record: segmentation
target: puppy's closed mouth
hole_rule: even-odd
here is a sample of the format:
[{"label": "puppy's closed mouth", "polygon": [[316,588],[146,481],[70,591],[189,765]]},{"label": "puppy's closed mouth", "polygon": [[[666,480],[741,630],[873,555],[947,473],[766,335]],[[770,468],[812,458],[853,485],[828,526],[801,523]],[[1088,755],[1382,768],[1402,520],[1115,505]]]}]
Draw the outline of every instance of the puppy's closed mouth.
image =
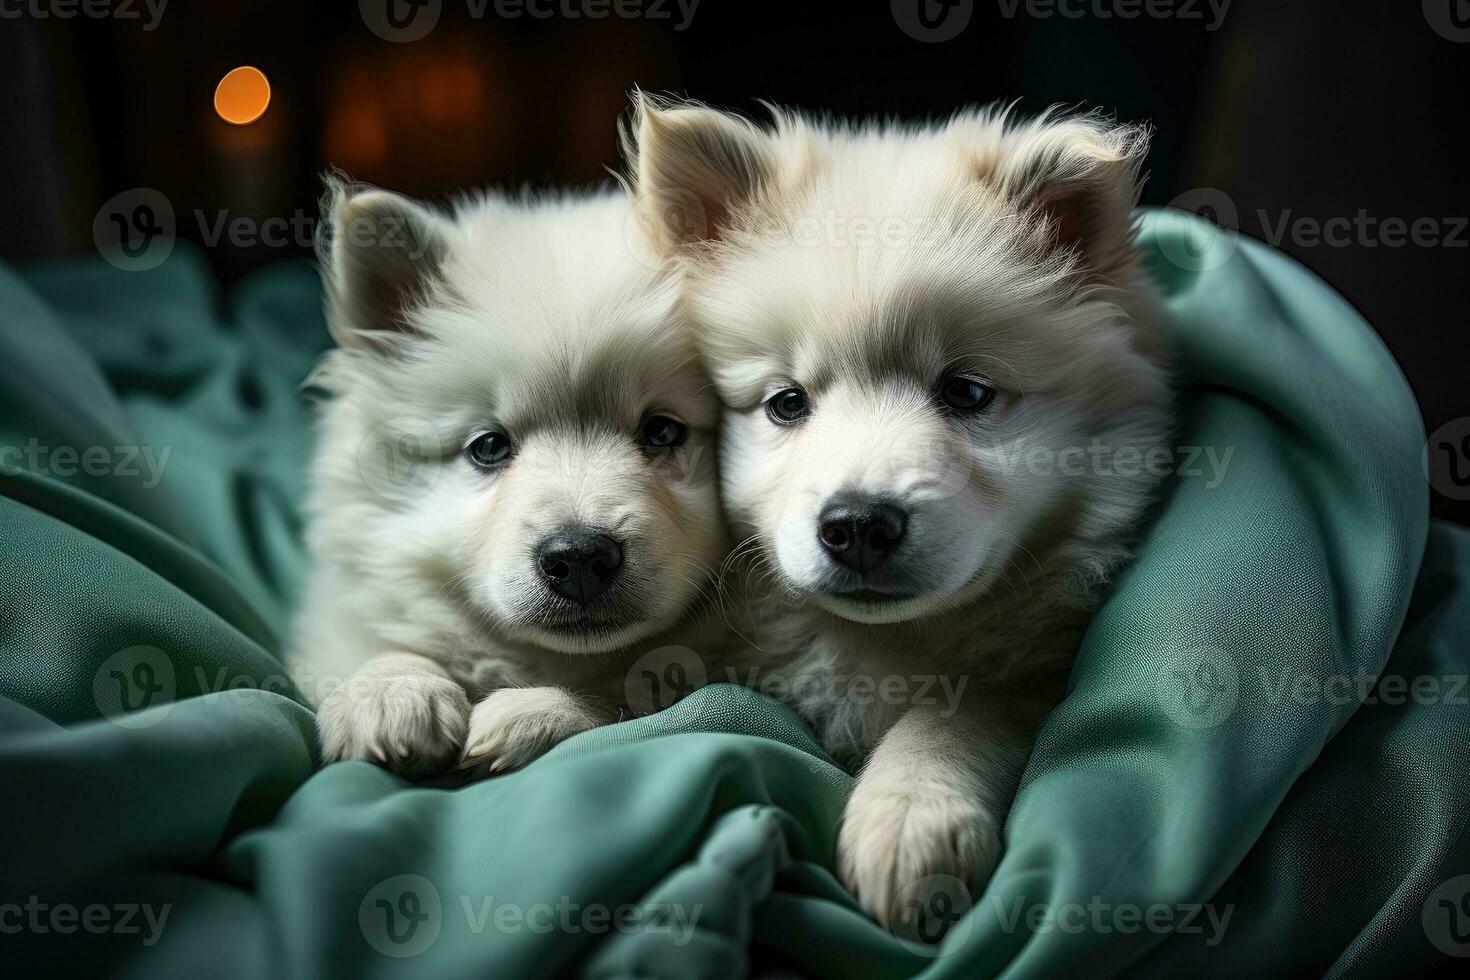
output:
[{"label": "puppy's closed mouth", "polygon": [[816,601],[842,618],[856,622],[877,624],[901,622],[922,614],[928,602],[924,594],[877,589],[865,586],[853,589],[834,589],[813,594]]},{"label": "puppy's closed mouth", "polygon": [[548,649],[571,654],[592,654],[605,652],[625,643],[632,637],[642,632],[642,620],[614,615],[602,611],[577,614],[562,613],[538,618],[529,628],[528,637],[537,645]]},{"label": "puppy's closed mouth", "polygon": [[638,627],[644,618],[626,595],[615,595],[608,594],[594,599],[585,605],[549,596],[541,602],[529,624],[543,633],[570,638],[606,635]]},{"label": "puppy's closed mouth", "polygon": [[853,601],[875,603],[906,601],[917,597],[912,593],[882,590],[864,587],[850,590],[834,590],[830,594],[837,597]]},{"label": "puppy's closed mouth", "polygon": [[576,641],[597,642],[619,636],[629,628],[630,624],[609,622],[592,623],[544,625],[540,627],[540,634],[549,641],[553,638],[565,641]]},{"label": "puppy's closed mouth", "polygon": [[545,632],[570,636],[580,634],[611,633],[636,625],[634,621],[619,616],[586,612],[540,618],[535,625]]}]

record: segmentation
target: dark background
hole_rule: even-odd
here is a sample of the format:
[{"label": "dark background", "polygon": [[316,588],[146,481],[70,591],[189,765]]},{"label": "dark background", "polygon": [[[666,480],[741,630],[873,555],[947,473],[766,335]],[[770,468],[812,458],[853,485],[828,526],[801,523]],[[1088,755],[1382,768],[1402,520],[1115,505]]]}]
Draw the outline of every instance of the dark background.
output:
[{"label": "dark background", "polygon": [[[440,16],[422,39],[392,43],[368,27],[390,0],[169,2],[156,24],[141,0],[113,0],[113,16],[87,16],[75,0],[0,0],[0,257],[13,261],[94,250],[93,221],[109,199],[138,187],[155,188],[172,204],[178,236],[196,241],[226,283],[267,262],[308,254],[320,170],[334,164],[363,179],[434,199],[472,185],[597,181],[615,161],[615,123],[633,84],[759,114],[757,98],[844,114],[943,115],[963,104],[1017,98],[1031,112],[1055,103],[1103,109],[1157,127],[1145,203],[1219,204],[1211,215],[1286,249],[1342,291],[1375,325],[1402,364],[1419,398],[1428,432],[1470,415],[1466,330],[1470,296],[1470,196],[1464,192],[1467,82],[1470,78],[1470,3],[1465,0],[1233,0],[1221,16],[1197,0],[1061,0],[963,0],[851,0],[829,3],[700,0],[688,21],[673,0],[616,0],[644,14],[619,18],[609,0],[529,0],[554,15],[537,18],[511,1],[395,0],[399,15]],[[213,114],[213,91],[225,71],[244,63],[262,68],[272,83],[273,101],[260,122],[233,128]],[[208,240],[218,218],[283,219],[302,229],[273,244]],[[1428,222],[1430,243],[1389,245],[1380,222]],[[1354,220],[1344,240],[1320,240],[1303,221]],[[948,41],[917,38],[917,3],[936,17]],[[1435,513],[1470,523],[1468,504],[1432,492]],[[568,17],[561,9],[597,10],[604,18]]]}]

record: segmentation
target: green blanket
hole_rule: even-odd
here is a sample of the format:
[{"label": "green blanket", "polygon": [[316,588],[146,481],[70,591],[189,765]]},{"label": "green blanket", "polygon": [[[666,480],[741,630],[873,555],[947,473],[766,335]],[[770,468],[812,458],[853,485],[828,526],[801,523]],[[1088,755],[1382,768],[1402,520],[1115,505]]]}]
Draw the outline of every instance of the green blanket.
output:
[{"label": "green blanket", "polygon": [[898,941],[865,919],[832,876],[835,831],[852,778],[827,762],[790,711],[751,691],[717,684],[656,715],[577,736],[524,770],[478,783],[412,785],[364,762],[318,767],[311,712],[284,675],[282,637],[303,577],[300,506],[311,435],[300,384],[326,340],[314,275],[305,265],[272,267],[221,297],[199,256],[181,247],[155,271],[124,273],[94,259],[0,272],[0,833],[0,958],[9,975],[587,977],[723,977],[776,969],[812,976],[1423,974],[1470,953],[1470,780],[1464,753],[1470,741],[1470,534],[1428,521],[1420,420],[1404,380],[1380,341],[1342,299],[1284,256],[1167,211],[1146,217],[1143,243],[1182,355],[1181,464],[1132,564],[1090,627],[1066,699],[1046,723],[1006,829],[1006,854],[990,885],[936,947]]}]

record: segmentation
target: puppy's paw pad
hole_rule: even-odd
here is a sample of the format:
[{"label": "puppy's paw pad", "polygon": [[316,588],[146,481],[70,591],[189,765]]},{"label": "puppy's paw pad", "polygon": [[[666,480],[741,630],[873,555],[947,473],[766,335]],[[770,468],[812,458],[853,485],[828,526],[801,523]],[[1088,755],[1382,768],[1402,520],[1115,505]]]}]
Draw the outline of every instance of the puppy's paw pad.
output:
[{"label": "puppy's paw pad", "polygon": [[403,672],[350,678],[345,685],[327,697],[317,715],[325,761],[364,758],[411,780],[446,772],[453,764],[463,745],[471,706],[463,687],[448,678],[426,672]]},{"label": "puppy's paw pad", "polygon": [[597,725],[587,709],[575,696],[564,690],[549,688],[508,688],[495,691],[473,707],[459,768],[478,775],[491,775],[527,765],[564,739]]},{"label": "puppy's paw pad", "polygon": [[961,796],[942,793],[904,792],[862,793],[861,784],[849,803],[838,838],[839,876],[867,913],[896,934],[933,943],[970,907],[970,896],[988,880],[999,858],[1001,846],[999,823],[983,807]]}]

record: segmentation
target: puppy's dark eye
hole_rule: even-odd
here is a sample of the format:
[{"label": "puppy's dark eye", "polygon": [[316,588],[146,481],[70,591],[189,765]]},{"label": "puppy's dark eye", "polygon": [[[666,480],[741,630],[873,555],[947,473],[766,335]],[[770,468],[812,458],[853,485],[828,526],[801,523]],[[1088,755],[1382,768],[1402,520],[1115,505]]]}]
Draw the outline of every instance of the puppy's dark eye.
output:
[{"label": "puppy's dark eye", "polygon": [[681,445],[686,441],[688,433],[687,426],[680,422],[666,416],[657,415],[649,417],[644,423],[640,436],[641,444],[653,448],[673,448]]},{"label": "puppy's dark eye", "polygon": [[791,425],[810,414],[810,408],[806,391],[797,387],[792,387],[778,392],[767,401],[766,406],[767,413],[773,422],[782,425]]},{"label": "puppy's dark eye", "polygon": [[956,376],[943,381],[939,390],[940,399],[951,409],[958,412],[977,412],[985,408],[995,397],[995,389],[984,383],[968,377]]},{"label": "puppy's dark eye", "polygon": [[466,449],[466,456],[472,464],[482,469],[492,469],[500,466],[509,460],[512,454],[512,445],[508,436],[500,432],[488,432],[477,437]]}]

